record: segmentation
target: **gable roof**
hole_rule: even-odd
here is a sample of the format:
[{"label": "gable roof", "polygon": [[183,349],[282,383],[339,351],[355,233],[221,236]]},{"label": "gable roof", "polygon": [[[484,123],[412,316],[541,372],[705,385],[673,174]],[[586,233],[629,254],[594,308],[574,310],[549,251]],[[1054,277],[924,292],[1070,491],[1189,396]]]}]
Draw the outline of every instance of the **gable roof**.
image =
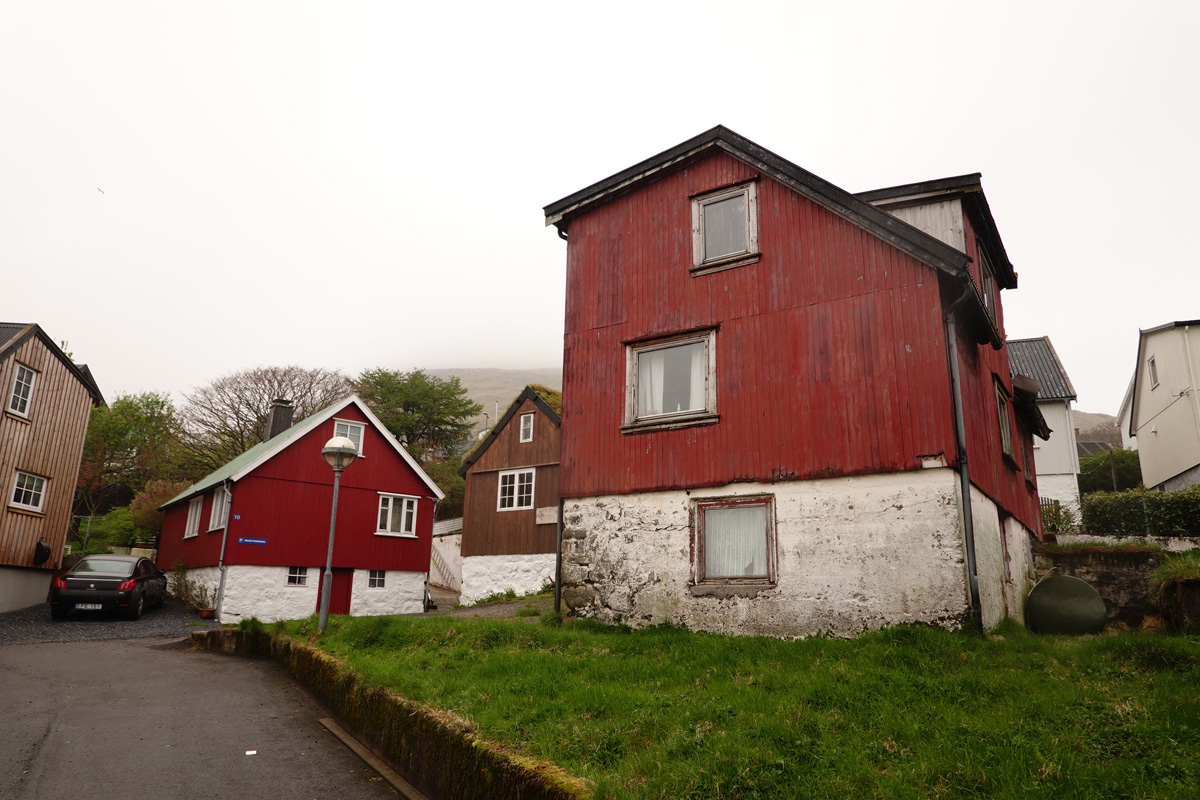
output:
[{"label": "gable roof", "polygon": [[106,403],[90,371],[86,365],[75,364],[58,345],[44,331],[40,326],[34,323],[0,323],[0,361],[4,361],[26,342],[31,337],[36,336],[43,344],[83,385],[97,406],[104,406]]},{"label": "gable roof", "polygon": [[[458,471],[459,476],[465,477],[467,471],[496,440],[499,434],[510,421],[526,400],[532,400],[536,407],[557,427],[561,427],[561,416],[532,385],[527,385],[524,389],[510,405],[505,413],[484,439],[467,457]],[[561,396],[559,392],[559,401],[561,404]]]},{"label": "gable roof", "polygon": [[970,260],[967,255],[844,190],[771,152],[720,124],[719,125],[695,137],[544,207],[546,225],[554,224],[564,239],[569,220],[632,190],[638,184],[661,177],[666,171],[697,159],[719,149],[744,162],[845,219],[867,230],[925,264],[955,276],[963,273]]},{"label": "gable roof", "polygon": [[1149,334],[1153,334],[1177,328],[1187,328],[1200,326],[1200,320],[1185,320],[1170,322],[1146,329],[1139,329],[1139,337],[1136,366],[1132,379],[1129,422],[1129,433],[1130,437],[1136,437],[1137,433],[1135,427],[1138,418],[1140,395],[1138,388],[1140,384],[1140,377],[1145,362],[1143,357],[1144,345]]},{"label": "gable roof", "polygon": [[200,494],[226,481],[236,482],[289,446],[308,432],[325,422],[350,405],[355,405],[366,416],[370,423],[417,474],[438,500],[444,499],[444,494],[410,455],[357,395],[350,396],[315,413],[286,429],[271,439],[254,446],[203,478],[159,507],[160,510]]},{"label": "gable roof", "polygon": [[1024,339],[1009,339],[1007,345],[1010,367],[1013,375],[1024,375],[1037,381],[1040,386],[1037,400],[1076,400],[1076,393],[1070,380],[1048,337]]}]

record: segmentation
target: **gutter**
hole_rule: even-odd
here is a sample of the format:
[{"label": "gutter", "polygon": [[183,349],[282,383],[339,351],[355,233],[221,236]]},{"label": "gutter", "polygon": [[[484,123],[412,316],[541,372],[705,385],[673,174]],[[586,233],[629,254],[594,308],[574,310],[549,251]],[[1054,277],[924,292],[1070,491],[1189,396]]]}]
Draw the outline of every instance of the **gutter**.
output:
[{"label": "gutter", "polygon": [[968,455],[960,376],[955,313],[956,309],[969,298],[974,291],[973,283],[968,277],[962,296],[947,309],[945,319],[952,391],[956,440],[959,453],[960,505],[963,516],[963,534],[972,622],[975,629],[982,632],[982,617],[974,532]]}]

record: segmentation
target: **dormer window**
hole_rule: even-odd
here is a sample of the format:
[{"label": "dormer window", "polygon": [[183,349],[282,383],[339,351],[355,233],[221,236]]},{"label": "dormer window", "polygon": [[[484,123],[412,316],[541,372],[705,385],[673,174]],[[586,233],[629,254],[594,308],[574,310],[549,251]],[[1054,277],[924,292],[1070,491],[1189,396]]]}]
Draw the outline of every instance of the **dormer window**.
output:
[{"label": "dormer window", "polygon": [[748,183],[692,198],[693,244],[694,255],[693,269],[706,271],[739,266],[758,257],[756,184]]}]

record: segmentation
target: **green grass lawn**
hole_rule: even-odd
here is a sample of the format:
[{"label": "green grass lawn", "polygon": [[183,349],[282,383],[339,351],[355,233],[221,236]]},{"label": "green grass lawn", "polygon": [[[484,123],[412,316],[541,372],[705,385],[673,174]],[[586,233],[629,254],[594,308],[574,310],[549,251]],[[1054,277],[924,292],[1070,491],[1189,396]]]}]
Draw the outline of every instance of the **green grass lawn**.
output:
[{"label": "green grass lawn", "polygon": [[347,660],[369,683],[387,685],[401,695],[465,717],[480,736],[560,766],[594,783],[597,798],[935,797],[1196,798],[1200,763],[1200,638],[1122,634],[1083,638],[1036,637],[1011,624],[989,638],[908,627],[867,634],[853,640],[810,639],[799,641],[694,634],[670,626],[631,631],[578,620],[556,625],[540,622],[434,617],[336,617],[318,640],[313,619],[277,625],[275,630],[306,639]]}]

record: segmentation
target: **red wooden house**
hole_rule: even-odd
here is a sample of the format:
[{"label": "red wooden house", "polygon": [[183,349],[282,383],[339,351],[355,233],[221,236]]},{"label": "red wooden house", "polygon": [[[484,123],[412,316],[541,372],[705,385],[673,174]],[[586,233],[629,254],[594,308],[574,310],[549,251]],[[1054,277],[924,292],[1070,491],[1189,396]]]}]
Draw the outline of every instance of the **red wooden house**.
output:
[{"label": "red wooden house", "polygon": [[561,393],[527,386],[480,444],[466,458],[458,473],[465,478],[464,511],[462,535],[462,602],[467,605],[487,596],[512,590],[520,595],[536,592],[553,581],[555,575],[559,489],[560,416]]},{"label": "red wooden house", "polygon": [[1030,434],[1049,435],[1034,403],[1037,385],[1010,375],[999,290],[1016,288],[1016,278],[976,175],[852,195],[721,126],[545,207],[546,219],[567,242],[562,468],[564,600],[578,613],[636,624],[666,620],[705,630],[786,635],[846,634],[899,622],[927,622],[954,627],[973,618],[991,626],[1007,615],[1021,616],[1031,540],[1041,530]]},{"label": "red wooden house", "polygon": [[191,578],[208,587],[216,599],[220,619],[227,622],[255,616],[264,621],[305,617],[316,611],[327,551],[334,475],[320,454],[326,442],[336,435],[354,440],[360,456],[341,473],[331,589],[331,613],[358,615],[414,613],[423,611],[435,506],[444,495],[358,396],[352,396],[290,426],[290,406],[275,407],[269,431],[284,429],[164,503],[165,516],[158,557],[159,567],[168,570],[181,558]]}]

